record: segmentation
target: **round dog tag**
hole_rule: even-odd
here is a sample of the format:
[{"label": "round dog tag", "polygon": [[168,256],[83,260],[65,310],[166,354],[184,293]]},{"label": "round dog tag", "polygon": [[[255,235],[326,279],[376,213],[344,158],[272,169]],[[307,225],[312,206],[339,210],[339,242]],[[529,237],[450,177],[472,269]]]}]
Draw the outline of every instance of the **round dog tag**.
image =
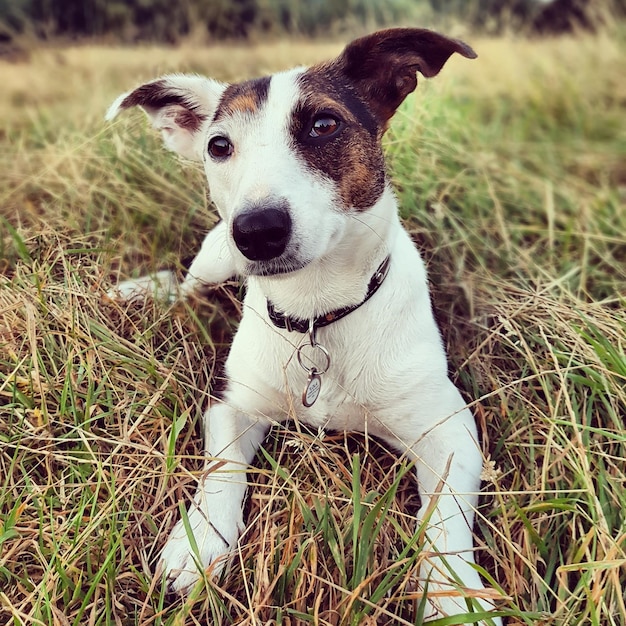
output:
[{"label": "round dog tag", "polygon": [[314,404],[318,397],[321,389],[321,378],[314,369],[312,370],[309,375],[302,397],[302,402],[305,407],[310,407]]}]

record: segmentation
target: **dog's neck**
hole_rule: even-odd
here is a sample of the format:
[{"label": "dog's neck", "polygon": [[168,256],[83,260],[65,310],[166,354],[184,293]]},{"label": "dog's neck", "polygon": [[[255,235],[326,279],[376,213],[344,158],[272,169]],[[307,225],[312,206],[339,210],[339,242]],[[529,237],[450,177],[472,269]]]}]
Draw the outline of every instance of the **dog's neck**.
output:
[{"label": "dog's neck", "polygon": [[332,252],[294,273],[268,277],[249,277],[248,284],[257,286],[279,312],[298,319],[311,319],[335,310],[360,303],[365,297],[371,278],[385,258],[391,251],[400,223],[397,214],[397,204],[391,189],[387,188],[375,206],[368,211],[355,216],[352,227],[347,230]]}]

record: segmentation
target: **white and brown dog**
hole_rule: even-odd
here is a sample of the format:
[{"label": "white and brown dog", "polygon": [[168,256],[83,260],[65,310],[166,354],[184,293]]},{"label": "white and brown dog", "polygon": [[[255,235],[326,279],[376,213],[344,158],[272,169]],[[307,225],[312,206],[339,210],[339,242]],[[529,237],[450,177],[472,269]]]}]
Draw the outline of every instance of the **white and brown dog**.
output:
[{"label": "white and brown dog", "polygon": [[[467,44],[424,29],[389,29],[351,42],[337,59],[309,68],[300,68],[237,84],[225,84],[201,76],[166,75],[117,98],[107,117],[138,104],[147,113],[169,149],[203,163],[212,199],[223,220],[209,233],[178,292],[182,297],[205,283],[220,282],[238,273],[247,280],[244,314],[225,365],[228,383],[222,399],[207,409],[204,422],[207,466],[187,515],[192,539],[181,520],[174,528],[161,556],[170,589],[185,594],[200,578],[192,544],[196,544],[201,566],[216,574],[235,547],[243,526],[242,505],[247,486],[241,476],[273,423],[293,417],[314,427],[363,432],[378,437],[414,460],[423,503],[417,522],[427,520],[427,552],[432,556],[421,565],[420,577],[434,597],[431,617],[494,609],[490,601],[474,591],[484,589],[474,565],[472,530],[482,463],[473,416],[447,374],[446,354],[432,312],[424,263],[397,215],[397,203],[385,173],[381,139],[396,109],[417,84],[417,72],[434,77],[454,52],[471,59],[477,56]],[[168,281],[169,274],[128,282],[115,288],[124,297]],[[501,624],[495,615],[488,622]]]}]

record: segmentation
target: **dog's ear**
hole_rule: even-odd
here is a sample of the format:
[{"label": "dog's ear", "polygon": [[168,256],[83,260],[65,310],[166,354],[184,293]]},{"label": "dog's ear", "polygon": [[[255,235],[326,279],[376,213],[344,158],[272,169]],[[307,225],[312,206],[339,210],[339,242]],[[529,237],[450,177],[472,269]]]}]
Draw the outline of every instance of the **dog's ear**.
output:
[{"label": "dog's ear", "polygon": [[189,159],[198,161],[202,159],[203,146],[199,144],[199,131],[204,121],[212,117],[226,85],[204,77],[178,74],[165,76],[140,86],[133,90],[118,97],[107,112],[105,118],[110,121],[122,110],[138,105],[146,112],[154,127],[161,131],[164,143],[167,148]]},{"label": "dog's ear", "polygon": [[449,38],[429,30],[409,28],[395,28],[377,32],[351,42],[337,60],[340,70],[350,81],[361,95],[370,105],[381,123],[385,125],[408,94],[416,88],[418,71],[426,77],[436,76],[450,56],[455,52],[467,58],[473,59],[477,56],[471,47],[461,41]]}]

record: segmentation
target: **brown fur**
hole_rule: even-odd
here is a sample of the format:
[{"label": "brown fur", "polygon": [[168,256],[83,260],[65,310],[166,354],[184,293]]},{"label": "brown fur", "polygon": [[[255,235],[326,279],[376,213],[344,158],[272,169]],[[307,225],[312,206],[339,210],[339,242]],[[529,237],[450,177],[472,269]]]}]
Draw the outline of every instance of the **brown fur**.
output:
[{"label": "brown fur", "polygon": [[[344,209],[367,210],[377,201],[384,189],[385,179],[383,155],[380,143],[382,129],[364,103],[357,98],[346,81],[341,81],[332,64],[322,64],[307,70],[299,80],[303,96],[300,105],[294,113],[292,131],[296,137],[297,148],[300,154],[312,168],[318,169],[337,183],[340,201]],[[318,114],[329,114],[341,121],[341,128],[337,136],[320,145],[310,141],[307,136],[312,121]]]},{"label": "brown fur", "polygon": [[[455,52],[472,59],[477,55],[467,44],[427,30],[413,29],[390,29],[353,41],[335,61],[315,66],[305,72],[300,81],[303,94],[302,105],[295,111],[293,127],[300,153],[310,166],[320,170],[337,183],[340,199],[345,209],[366,210],[374,204],[383,192],[385,181],[384,162],[380,142],[390,119],[406,96],[417,87],[417,71],[428,77],[436,75],[451,55]],[[310,142],[306,135],[312,122],[319,113],[327,113],[342,121],[342,128],[335,136],[326,140]]]},{"label": "brown fur", "polygon": [[174,92],[165,80],[158,80],[141,86],[126,96],[119,106],[123,109],[138,106],[155,109],[171,106],[173,111],[176,123],[182,127],[192,132],[197,131],[206,117],[198,111],[197,107],[183,96]]},{"label": "brown fur", "polygon": [[269,90],[270,77],[265,77],[229,85],[222,96],[213,121],[218,121],[219,119],[237,114],[248,115],[254,115],[262,106],[266,102]]},{"label": "brown fur", "polygon": [[395,112],[401,103],[417,86],[417,72],[428,78],[437,75],[450,56],[455,52],[467,58],[476,58],[476,54],[471,47],[461,41],[449,38],[429,30],[405,28],[384,30],[351,42],[335,62],[338,70],[345,78],[349,80],[360,95],[370,106],[381,124],[385,124]]}]

